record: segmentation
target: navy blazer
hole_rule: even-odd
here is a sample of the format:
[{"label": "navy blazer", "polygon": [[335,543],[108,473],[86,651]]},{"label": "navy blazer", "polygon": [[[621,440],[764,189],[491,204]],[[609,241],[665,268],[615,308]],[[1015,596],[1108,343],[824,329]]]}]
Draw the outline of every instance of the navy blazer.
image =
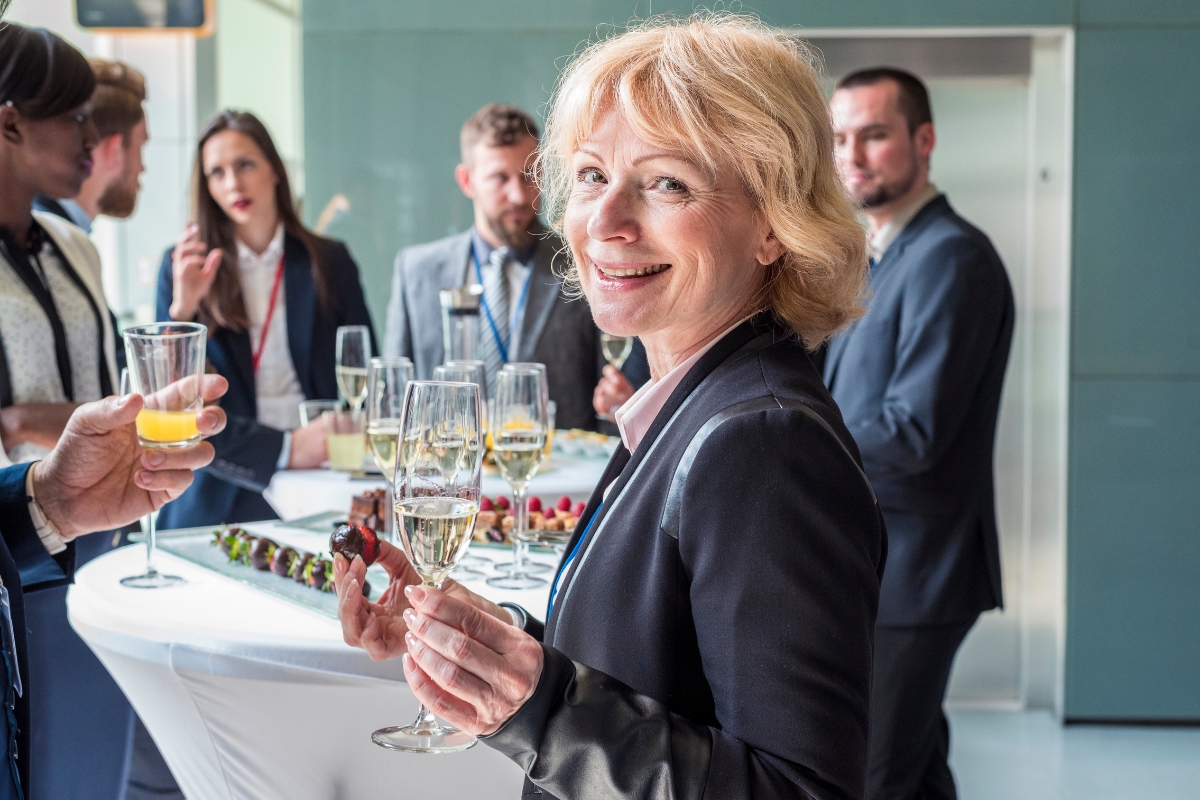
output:
[{"label": "navy blazer", "polygon": [[[212,465],[197,472],[194,483],[182,496],[162,508],[158,526],[167,529],[278,518],[262,494],[275,472],[283,444],[284,432],[258,423],[256,393],[249,333],[218,328],[211,330],[206,347],[209,364],[229,381],[229,389],[220,402],[229,419],[225,430],[209,440],[217,451]],[[284,280],[288,345],[302,390],[307,399],[337,399],[338,393],[335,375],[336,329],[342,325],[371,325],[356,264],[343,243],[325,239],[333,307],[324,311],[318,307],[308,252],[300,239],[286,234],[284,246]],[[157,319],[167,321],[173,296],[171,249],[163,256],[158,285]],[[372,347],[377,352],[372,328]]]},{"label": "navy blazer", "polygon": [[993,454],[996,422],[1015,319],[1014,299],[1004,266],[987,236],[955,213],[944,196],[937,197],[916,214],[871,270],[873,295],[863,318],[830,343],[823,376],[857,444],[885,515],[889,537],[889,559],[880,594],[879,624],[899,626],[964,622],[1002,603],[999,545],[994,504]]},{"label": "navy blazer", "polygon": [[[36,676],[30,674],[24,599],[24,593],[70,584],[74,574],[75,544],[70,542],[67,549],[55,556],[49,555],[39,538],[29,515],[25,481],[30,464],[20,464],[0,469],[0,536],[4,540],[0,552],[0,577],[9,594],[18,667],[24,690],[20,698],[13,695],[8,670],[0,669],[0,676],[6,703],[12,701],[11,717],[7,708],[0,710],[0,738],[7,746],[7,769],[0,769],[0,800],[22,796],[16,785],[18,778],[25,797],[29,797],[30,698],[36,687]],[[7,665],[7,659],[2,659],[0,667]],[[6,641],[9,633],[3,630],[3,637]]]},{"label": "navy blazer", "polygon": [[698,360],[669,398],[634,454],[618,447],[566,549],[574,556],[559,571],[551,615],[544,627],[527,620],[526,631],[544,640],[545,666],[534,694],[505,726],[482,741],[515,760],[543,793],[564,798],[591,797],[756,798],[862,798],[866,776],[873,628],[887,539],[854,443],[801,343],[762,315],[737,327]]}]

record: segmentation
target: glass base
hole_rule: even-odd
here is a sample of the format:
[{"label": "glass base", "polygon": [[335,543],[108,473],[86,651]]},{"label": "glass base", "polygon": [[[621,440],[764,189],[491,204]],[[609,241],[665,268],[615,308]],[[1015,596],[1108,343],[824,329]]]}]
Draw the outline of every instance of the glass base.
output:
[{"label": "glass base", "polygon": [[151,571],[141,575],[127,577],[120,580],[120,584],[132,588],[143,588],[147,589],[166,588],[182,585],[188,582],[180,576],[162,574],[155,571]]},{"label": "glass base", "polygon": [[486,573],[473,569],[466,565],[460,564],[450,572],[450,576],[459,582],[469,581],[482,580],[488,577]]},{"label": "glass base", "polygon": [[[551,572],[553,568],[547,565],[538,562],[526,561],[521,570],[524,574],[535,575]],[[493,568],[497,572],[503,575],[508,575],[514,573],[514,568],[512,562],[496,563]]]},{"label": "glass base", "polygon": [[192,447],[196,445],[201,441],[202,437],[198,435],[184,440],[176,441],[158,441],[147,439],[139,436],[139,444],[146,449],[182,449]]},{"label": "glass base", "polygon": [[510,574],[487,578],[486,584],[497,588],[519,590],[536,588],[547,585],[547,580],[524,573]]},{"label": "glass base", "polygon": [[375,731],[371,737],[374,743],[384,748],[396,751],[433,754],[459,752],[473,747],[478,741],[475,736],[452,727],[435,724],[429,727],[413,725],[402,727],[388,727]]}]

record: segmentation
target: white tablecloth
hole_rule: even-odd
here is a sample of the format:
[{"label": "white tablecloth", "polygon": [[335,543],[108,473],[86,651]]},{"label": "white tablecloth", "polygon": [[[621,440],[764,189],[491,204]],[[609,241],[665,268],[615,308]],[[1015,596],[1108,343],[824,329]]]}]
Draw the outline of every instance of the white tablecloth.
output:
[{"label": "white tablecloth", "polygon": [[[349,511],[351,496],[386,485],[380,475],[370,475],[362,479],[352,479],[348,473],[325,470],[284,470],[276,473],[264,495],[281,519],[287,520],[296,519],[328,511]],[[530,485],[530,496],[538,496],[545,502],[553,504],[563,495],[569,495],[573,502],[586,501],[602,475],[608,460],[593,458],[571,458],[555,455],[534,478]],[[492,497],[512,494],[507,484],[497,475],[485,473],[483,480],[483,494]]]},{"label": "white tablecloth", "polygon": [[[119,578],[143,571],[144,547],[137,545],[117,550],[82,567],[67,597],[70,623],[106,666],[144,721],[189,800],[312,800],[416,797],[513,800],[520,795],[521,772],[513,763],[481,744],[464,753],[436,757],[387,751],[371,743],[370,732],[380,727],[411,722],[418,705],[403,680],[399,660],[377,662],[343,643],[338,622],[162,552],[158,568],[187,578],[187,585],[163,590],[140,590],[119,586]],[[470,586],[495,600],[513,600],[540,615],[546,605],[547,589],[508,593],[477,583]],[[247,526],[290,544],[304,544],[298,537],[314,536],[272,523]],[[483,549],[482,553],[500,561],[504,554]],[[555,556],[534,554],[535,560],[554,561]]]}]

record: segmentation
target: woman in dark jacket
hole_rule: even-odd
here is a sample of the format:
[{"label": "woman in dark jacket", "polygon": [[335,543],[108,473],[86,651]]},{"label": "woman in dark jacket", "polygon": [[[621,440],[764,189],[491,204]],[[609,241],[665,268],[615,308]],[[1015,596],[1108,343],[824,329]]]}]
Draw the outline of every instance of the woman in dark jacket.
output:
[{"label": "woman in dark jacket", "polygon": [[208,122],[199,136],[193,182],[193,220],[163,259],[159,279],[157,312],[159,320],[196,320],[209,325],[207,353],[211,367],[229,380],[230,388],[222,404],[230,418],[226,431],[212,440],[218,454],[212,466],[198,474],[193,488],[162,511],[158,525],[163,529],[267,519],[278,516],[261,495],[276,470],[316,468],[327,458],[325,431],[319,423],[300,428],[299,403],[307,399],[336,399],[335,358],[336,329],[343,325],[371,325],[355,263],[343,243],[322,238],[304,228],[296,212],[285,167],[264,125],[252,114],[225,110]]},{"label": "woman in dark jacket", "polygon": [[743,17],[703,15],[677,22],[653,22],[589,48],[565,73],[553,104],[541,155],[549,215],[570,244],[576,275],[601,330],[642,337],[653,376],[617,413],[623,440],[582,517],[554,582],[545,626],[517,607],[499,607],[454,584],[441,591],[421,587],[396,550],[384,549],[394,603],[372,604],[359,597],[363,566],[336,560],[344,636],[377,659],[402,655],[408,684],[433,712],[513,759],[526,771],[526,793],[563,798],[862,798],[865,784],[873,628],[886,546],[883,525],[855,446],[806,351],[861,313],[867,245],[834,171],[831,125],[812,62],[794,39]]}]

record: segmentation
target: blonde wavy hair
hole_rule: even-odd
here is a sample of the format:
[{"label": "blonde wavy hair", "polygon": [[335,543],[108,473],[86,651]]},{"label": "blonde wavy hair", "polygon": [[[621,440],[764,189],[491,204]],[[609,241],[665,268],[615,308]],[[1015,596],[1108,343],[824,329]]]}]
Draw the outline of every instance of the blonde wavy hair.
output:
[{"label": "blonde wavy hair", "polygon": [[[570,161],[579,143],[590,136],[600,117],[612,108],[620,112],[639,137],[656,146],[681,151],[713,172],[731,166],[787,252],[769,267],[751,312],[768,308],[812,349],[862,314],[867,291],[867,241],[834,166],[832,126],[815,59],[803,43],[748,16],[722,12],[700,12],[681,19],[653,18],[585,47],[559,76],[538,158],[543,203],[551,227],[562,234],[564,213],[574,182]],[[578,271],[573,264],[564,276],[569,285],[578,288]]]}]

